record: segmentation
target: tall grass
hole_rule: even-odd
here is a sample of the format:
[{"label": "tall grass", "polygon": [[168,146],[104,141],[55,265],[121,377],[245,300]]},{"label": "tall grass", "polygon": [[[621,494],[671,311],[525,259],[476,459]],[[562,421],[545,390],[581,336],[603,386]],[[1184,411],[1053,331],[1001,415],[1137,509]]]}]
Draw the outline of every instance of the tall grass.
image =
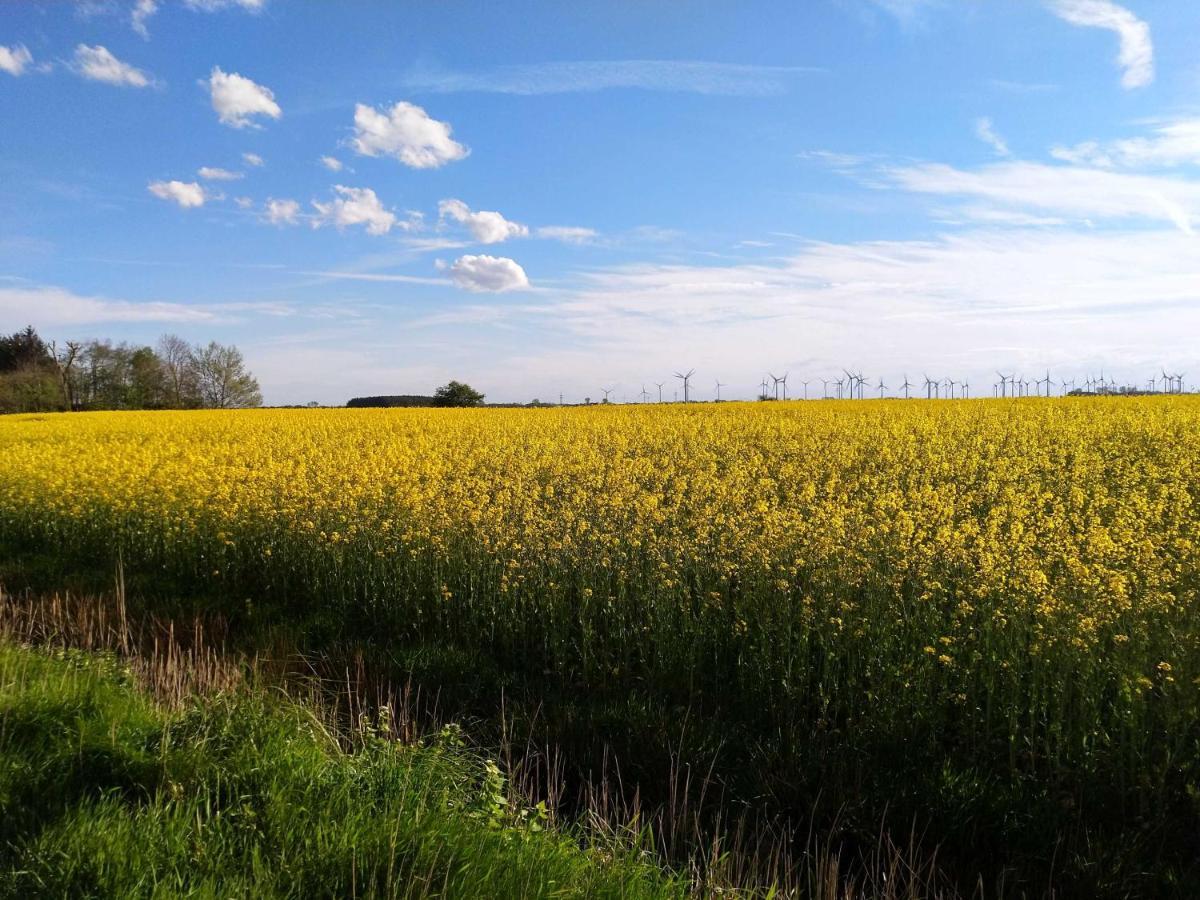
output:
[{"label": "tall grass", "polygon": [[615,846],[581,846],[573,835],[547,828],[538,810],[515,808],[498,769],[466,753],[452,737],[409,746],[365,730],[351,752],[308,710],[253,691],[227,695],[169,713],[135,689],[119,659],[64,650],[52,655],[0,644],[0,890],[7,896],[162,896],[279,897],[353,896],[426,897],[680,897],[685,885]]}]

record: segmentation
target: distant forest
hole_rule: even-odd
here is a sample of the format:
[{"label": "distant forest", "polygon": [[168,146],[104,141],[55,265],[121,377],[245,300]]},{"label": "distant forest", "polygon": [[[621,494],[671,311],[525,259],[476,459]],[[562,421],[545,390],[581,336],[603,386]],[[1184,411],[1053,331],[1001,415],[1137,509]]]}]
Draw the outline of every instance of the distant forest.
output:
[{"label": "distant forest", "polygon": [[29,412],[103,410],[235,408],[259,406],[263,403],[258,383],[246,367],[238,348],[213,342],[206,345],[191,345],[176,335],[164,335],[154,347],[112,342],[108,340],[68,341],[62,346],[47,342],[31,327],[0,338],[0,412]]},{"label": "distant forest", "polygon": [[432,407],[436,405],[435,396],[415,395],[382,395],[376,396],[355,397],[349,400],[346,405],[349,408],[393,408],[416,407]]}]

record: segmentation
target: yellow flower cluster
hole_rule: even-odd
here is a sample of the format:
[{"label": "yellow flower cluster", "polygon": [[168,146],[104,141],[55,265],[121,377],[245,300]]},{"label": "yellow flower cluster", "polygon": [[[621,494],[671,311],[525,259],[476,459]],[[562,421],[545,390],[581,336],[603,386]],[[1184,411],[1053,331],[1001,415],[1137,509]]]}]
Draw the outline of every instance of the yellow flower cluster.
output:
[{"label": "yellow flower cluster", "polygon": [[630,673],[696,686],[696,673],[769,704],[825,702],[860,720],[868,703],[887,702],[896,716],[955,707],[954,717],[977,716],[979,729],[1019,729],[1039,716],[1073,716],[1063,742],[1095,728],[1145,729],[1148,716],[1194,714],[1193,681],[1199,674],[1197,595],[1200,576],[1200,400],[1176,397],[1001,401],[661,405],[525,410],[371,410],[112,413],[6,417],[0,423],[0,540],[82,556],[107,549],[132,564],[312,609],[323,604],[375,617],[399,637],[433,634],[528,656],[532,664],[593,674]]}]

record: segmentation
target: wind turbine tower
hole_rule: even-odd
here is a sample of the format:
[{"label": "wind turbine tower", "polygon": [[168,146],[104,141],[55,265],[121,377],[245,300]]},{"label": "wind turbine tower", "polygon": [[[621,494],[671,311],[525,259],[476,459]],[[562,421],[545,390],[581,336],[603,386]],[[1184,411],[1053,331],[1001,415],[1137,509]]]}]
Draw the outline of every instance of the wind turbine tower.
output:
[{"label": "wind turbine tower", "polygon": [[685,403],[690,402],[690,378],[695,374],[695,369],[691,369],[686,373],[682,373],[678,372],[674,373],[675,377],[679,379],[683,382],[684,400]]}]

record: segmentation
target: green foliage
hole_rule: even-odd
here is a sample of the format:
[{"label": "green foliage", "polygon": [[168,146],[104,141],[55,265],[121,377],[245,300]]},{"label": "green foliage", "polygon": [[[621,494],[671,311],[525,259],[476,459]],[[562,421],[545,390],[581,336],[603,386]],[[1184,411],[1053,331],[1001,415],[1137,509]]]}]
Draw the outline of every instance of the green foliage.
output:
[{"label": "green foliage", "polygon": [[434,405],[442,407],[471,407],[481,405],[485,395],[475,390],[470,385],[453,380],[443,386],[436,389],[434,397]]},{"label": "green foliage", "polygon": [[176,336],[164,335],[156,349],[105,340],[71,341],[57,350],[46,343],[31,326],[22,331],[0,338],[0,412],[39,412],[63,410],[122,410],[180,408],[235,408],[261,406],[263,397],[238,348],[211,342],[206,346],[191,346]]},{"label": "green foliage", "polygon": [[472,757],[453,736],[413,747],[387,739],[383,722],[369,729],[348,753],[312,713],[285,700],[251,692],[198,703],[180,713],[166,713],[137,690],[120,662],[112,658],[60,652],[54,656],[0,645],[0,888],[2,896],[421,897],[682,897],[683,887],[656,869],[606,848],[588,848],[575,836],[546,828],[544,809],[523,810],[510,794],[499,767]]},{"label": "green foliage", "polygon": [[54,363],[49,346],[40,337],[31,325],[22,330],[6,336],[0,336],[0,373],[8,373],[27,369],[32,367],[53,370]]},{"label": "green foliage", "polygon": [[348,408],[410,408],[431,407],[435,405],[435,398],[431,396],[415,395],[381,395],[379,396],[368,396],[351,398],[346,404]]}]

